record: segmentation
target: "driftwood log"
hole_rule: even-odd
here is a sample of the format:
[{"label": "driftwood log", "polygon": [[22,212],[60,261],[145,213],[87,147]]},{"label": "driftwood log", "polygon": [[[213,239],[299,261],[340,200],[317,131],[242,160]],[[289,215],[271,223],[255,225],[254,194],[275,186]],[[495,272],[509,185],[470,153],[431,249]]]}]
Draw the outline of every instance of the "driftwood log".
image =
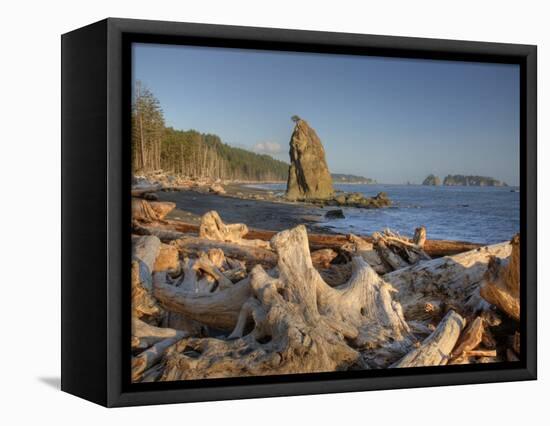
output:
[{"label": "driftwood log", "polygon": [[153,185],[141,185],[132,187],[131,192],[132,197],[143,197],[147,195],[158,191],[162,189],[162,185],[160,184],[155,184]]},{"label": "driftwood log", "polygon": [[424,251],[424,246],[426,242],[426,227],[422,227],[416,228],[413,239],[406,238],[388,229],[381,233],[374,233],[372,237],[374,241],[374,247],[377,252],[384,263],[388,265],[391,270],[397,270],[405,267],[409,265],[413,265],[417,264],[421,261],[430,260],[430,256]]},{"label": "driftwood log", "polygon": [[181,287],[177,287],[161,280],[155,282],[154,295],[166,310],[182,314],[187,318],[194,320],[211,327],[218,329],[229,331],[235,327],[241,308],[250,295],[250,284],[249,279],[245,279],[228,288],[211,293],[207,292],[200,293],[189,291],[189,287],[185,286]]},{"label": "driftwood log", "polygon": [[137,349],[146,349],[163,340],[175,338],[179,336],[183,337],[183,334],[177,330],[169,328],[153,326],[133,316],[132,321],[132,348]]},{"label": "driftwood log", "polygon": [[407,267],[384,275],[384,280],[391,284],[398,290],[396,298],[402,305],[406,320],[419,320],[424,321],[433,318],[440,318],[450,307],[459,310],[462,315],[474,314],[488,309],[490,305],[481,297],[480,288],[490,259],[495,258],[503,259],[509,256],[512,250],[510,243],[500,243],[456,255],[444,257],[423,262],[417,265]]},{"label": "driftwood log", "polygon": [[143,199],[132,198],[132,220],[144,222],[155,222],[164,219],[169,212],[176,208],[176,204],[171,202],[158,202],[154,201],[150,202]]},{"label": "driftwood log", "polygon": [[141,318],[158,321],[162,312],[155,298],[151,294],[152,278],[148,278],[150,274],[147,268],[140,260],[133,260],[131,267],[131,287],[132,309],[132,317]]},{"label": "driftwood log", "polygon": [[142,262],[147,268],[147,272],[151,274],[161,249],[161,242],[156,236],[134,236],[132,239],[132,257]]},{"label": "driftwood log", "polygon": [[132,225],[132,229],[135,234],[145,236],[145,235],[154,236],[158,238],[165,243],[169,243],[175,240],[177,240],[186,236],[185,232],[176,231],[165,225],[159,223],[155,223],[154,225],[149,224],[145,224],[141,222],[134,221]]},{"label": "driftwood log", "polygon": [[450,310],[443,319],[431,335],[425,339],[419,347],[410,352],[400,360],[392,365],[390,368],[416,367],[423,366],[433,366],[444,365],[448,363],[452,351],[465,325],[465,321],[459,314],[452,310]]},{"label": "driftwood log", "polygon": [[173,245],[161,244],[160,248],[153,267],[153,272],[170,271],[175,273],[179,270],[180,266],[179,257],[179,253],[177,247]]},{"label": "driftwood log", "polygon": [[[424,251],[432,258],[457,254],[479,248],[484,245],[481,244],[457,241],[441,240],[426,240],[423,247]],[[311,233],[308,236],[311,250],[330,248],[337,250],[344,244],[349,242],[348,236],[344,235],[318,234]],[[193,233],[198,235],[200,226],[177,220],[166,219],[163,226],[172,230],[184,233]],[[268,242],[277,232],[267,230],[249,229],[247,234],[243,237],[246,239],[260,239]],[[373,238],[369,236],[359,236],[368,243],[373,243]]]},{"label": "driftwood log", "polygon": [[503,259],[495,256],[490,259],[481,289],[481,296],[490,303],[496,306],[510,317],[517,321],[520,319],[520,302],[519,298],[520,290],[520,239],[518,234],[510,242],[512,249],[509,259]]},{"label": "driftwood log", "polygon": [[133,327],[133,332],[138,334],[142,333],[141,338],[134,334],[134,337],[139,340],[140,344],[154,342],[153,344],[132,358],[131,367],[132,381],[139,381],[142,377],[146,370],[150,368],[161,360],[165,352],[168,348],[187,335],[184,331],[149,326],[141,320],[141,324],[135,324],[136,320],[134,320]]},{"label": "driftwood log", "polygon": [[233,243],[241,245],[269,249],[269,243],[263,240],[245,239],[243,238],[248,232],[248,227],[244,224],[225,224],[216,211],[210,211],[202,216],[199,231],[199,237],[206,239]]},{"label": "driftwood log", "polygon": [[367,241],[363,238],[350,234],[346,243],[341,246],[340,251],[343,251],[351,257],[357,255],[361,257],[379,274],[383,274],[391,270],[379,255],[375,249],[373,243]]},{"label": "driftwood log", "polygon": [[[487,328],[487,322],[482,316],[478,316],[474,320],[469,322],[460,337],[451,355],[450,364],[467,364],[481,362],[487,362],[487,360],[496,361],[497,351],[493,348],[496,344],[492,339]],[[483,348],[479,346],[484,344],[492,348]]]},{"label": "driftwood log", "polygon": [[227,257],[244,261],[249,269],[255,265],[260,264],[269,268],[273,266],[277,263],[277,255],[272,251],[267,249],[244,245],[195,237],[190,236],[186,236],[173,242],[183,256],[195,255],[201,251],[206,252],[212,249],[221,249]]},{"label": "driftwood log", "polygon": [[427,238],[426,226],[421,226],[417,228],[416,227],[412,243],[417,247],[421,249],[425,249],[424,248]]},{"label": "driftwood log", "polygon": [[387,240],[379,233],[373,233],[374,245],[378,254],[385,264],[389,266],[390,270],[398,270],[409,266],[409,263],[391,249],[387,244]]},{"label": "driftwood log", "polygon": [[477,348],[482,341],[484,332],[484,322],[483,317],[479,316],[469,323],[460,337],[460,339],[453,351],[452,358],[456,360],[457,359],[464,356],[469,352]]}]

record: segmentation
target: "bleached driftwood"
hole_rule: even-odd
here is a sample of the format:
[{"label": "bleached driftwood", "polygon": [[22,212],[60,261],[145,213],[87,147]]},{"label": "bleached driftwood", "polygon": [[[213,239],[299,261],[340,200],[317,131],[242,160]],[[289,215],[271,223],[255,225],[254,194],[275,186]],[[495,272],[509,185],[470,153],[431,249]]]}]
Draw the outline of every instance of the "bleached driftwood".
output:
[{"label": "bleached driftwood", "polygon": [[495,257],[491,258],[488,264],[483,283],[481,287],[481,296],[490,303],[496,306],[502,311],[518,322],[520,318],[520,302],[519,298],[520,288],[520,239],[518,233],[510,242],[512,248],[509,259],[504,259]]},{"label": "bleached driftwood", "polygon": [[352,234],[347,235],[348,241],[341,246],[341,250],[348,253],[351,257],[357,255],[363,258],[377,273],[382,274],[393,270],[386,265],[374,247],[373,243],[365,240],[365,239]]},{"label": "bleached driftwood", "polygon": [[393,285],[398,291],[396,298],[402,305],[406,320],[427,320],[439,316],[449,307],[460,310],[461,315],[473,314],[488,309],[490,305],[480,296],[480,286],[489,261],[491,257],[506,258],[511,254],[511,245],[507,243],[500,243],[456,255],[433,259],[383,275],[383,279]]},{"label": "bleached driftwood", "polygon": [[209,257],[207,253],[202,253],[196,261],[193,266],[195,270],[202,272],[209,275],[210,277],[218,283],[218,288],[221,290],[232,287],[233,285],[232,281],[227,278],[220,270],[217,265],[212,262]]},{"label": "bleached driftwood", "polygon": [[161,244],[160,248],[153,267],[153,272],[170,271],[175,273],[179,270],[180,266],[179,259],[179,253],[176,246],[171,245]]},{"label": "bleached driftwood", "polygon": [[161,340],[149,348],[141,352],[139,355],[132,357],[131,364],[131,371],[132,381],[136,382],[140,380],[144,372],[149,368],[160,361],[165,351],[171,346],[186,336],[186,332],[176,331],[175,336]]},{"label": "bleached driftwood", "polygon": [[182,232],[177,231],[161,225],[157,223],[151,224],[146,225],[137,221],[133,221],[132,226],[132,232],[135,234],[145,236],[154,236],[160,239],[164,243],[169,243],[173,241],[177,240],[186,236],[186,234]]},{"label": "bleached driftwood", "polygon": [[249,269],[254,265],[259,264],[268,268],[273,267],[277,262],[277,256],[273,251],[262,248],[220,241],[212,240],[190,236],[186,236],[173,242],[184,256],[193,256],[200,251],[207,252],[212,249],[221,249],[227,257],[244,261]]},{"label": "bleached driftwood", "polygon": [[213,293],[207,292],[202,293],[189,291],[189,287],[185,286],[177,287],[161,281],[155,281],[154,295],[166,310],[182,314],[186,317],[217,329],[230,331],[234,328],[241,308],[250,295],[250,283],[248,278],[227,288]]},{"label": "bleached driftwood", "polygon": [[351,278],[352,272],[352,263],[350,262],[340,264],[333,264],[328,268],[324,269],[320,268],[317,268],[321,276],[326,283],[332,287],[336,287],[341,285],[347,282]]},{"label": "bleached driftwood", "polygon": [[[147,277],[151,275],[146,266],[139,260],[133,260],[131,268],[131,292],[132,316],[138,318],[145,318],[158,319],[161,313],[161,311],[155,299],[151,294],[150,289],[152,286],[152,278]],[[151,280],[148,282],[144,281],[146,280]]]},{"label": "bleached driftwood", "polygon": [[180,331],[170,328],[152,326],[136,317],[132,317],[132,347],[136,349],[145,349],[163,340],[177,337],[183,334]]},{"label": "bleached driftwood", "polygon": [[[199,238],[173,230],[149,204],[144,208],[149,216],[134,223],[134,230],[150,235],[133,236],[132,295],[133,335],[132,377],[136,381],[179,380],[256,375],[302,373],[364,368],[408,367],[496,360],[497,355],[486,318],[488,312],[497,312],[480,296],[480,286],[485,272],[486,286],[494,285],[511,293],[520,289],[506,284],[513,276],[510,272],[516,261],[500,262],[491,259],[505,259],[512,251],[510,244],[495,245],[440,259],[430,260],[423,250],[426,244],[425,228],[417,228],[414,238],[408,239],[388,231],[374,236],[374,244],[360,237],[348,236],[345,244],[310,252],[311,243],[303,226],[276,234],[270,242],[251,240],[245,225],[225,225],[215,211],[204,215]],[[465,330],[463,316],[473,319]],[[517,354],[510,348],[506,356],[510,359]],[[400,268],[380,277],[389,268]],[[416,340],[428,336],[420,345]]]},{"label": "bleached driftwood", "polygon": [[150,202],[143,199],[132,198],[132,220],[135,220],[145,222],[153,222],[161,220],[176,207],[176,204],[171,202],[158,202],[154,201]]},{"label": "bleached driftwood", "polygon": [[232,267],[234,266],[229,266],[228,261],[225,256],[224,252],[221,249],[217,248],[216,249],[212,249],[207,252],[208,259],[213,263],[213,265],[220,269],[227,269]]},{"label": "bleached driftwood", "polygon": [[497,356],[497,351],[495,350],[484,349],[480,349],[478,350],[473,350],[467,351],[464,353],[466,357],[473,358],[496,358]]},{"label": "bleached driftwood", "polygon": [[427,239],[427,235],[426,228],[425,226],[421,226],[417,228],[416,227],[415,232],[413,238],[413,244],[417,247],[423,250]]},{"label": "bleached driftwood", "polygon": [[227,278],[227,279],[233,283],[235,283],[242,280],[242,279],[246,278],[247,272],[245,267],[241,266],[235,268],[226,270],[221,273]]},{"label": "bleached driftwood", "polygon": [[345,263],[331,263],[341,256],[334,249],[319,249],[311,253],[311,258],[313,266],[318,270],[321,276],[326,283],[333,287],[343,284],[350,279],[352,270],[351,264],[349,261],[356,253],[349,249],[349,252],[343,251],[347,255],[342,259]]},{"label": "bleached driftwood", "polygon": [[[359,257],[353,258],[353,273],[351,279],[343,286],[332,288],[324,282],[311,261],[305,227],[299,226],[291,230],[281,232],[272,239],[271,244],[277,250],[279,275],[276,279],[268,275],[261,266],[255,266],[250,275],[249,296],[239,311],[237,322],[229,340],[210,338],[198,339],[190,338],[182,340],[168,351],[165,359],[166,367],[161,380],[180,380],[213,377],[224,377],[343,370],[362,361],[358,349],[392,346],[395,356],[404,353],[410,346],[413,340],[398,304],[392,300],[393,288],[382,280],[370,266]],[[170,301],[182,295],[161,285],[154,292],[169,310]],[[222,293],[233,291],[242,284],[236,284],[233,288],[212,294],[223,300],[222,306],[229,306]],[[209,313],[218,317],[218,309],[210,309]],[[249,324],[253,327],[251,332],[245,333]]]},{"label": "bleached driftwood", "polygon": [[212,240],[239,244],[240,245],[269,249],[269,243],[262,240],[251,240],[242,238],[248,233],[248,227],[244,224],[225,224],[216,211],[210,211],[203,215],[201,219],[199,234],[201,238]]},{"label": "bleached driftwood", "polygon": [[451,363],[462,363],[463,358],[468,358],[471,351],[477,348],[482,341],[485,330],[484,320],[481,316],[477,316],[474,320],[467,324],[467,326],[462,333],[451,355]]},{"label": "bleached driftwood", "polygon": [[380,233],[376,232],[372,235],[374,242],[374,246],[378,254],[383,261],[389,266],[391,270],[398,270],[410,266],[407,262],[392,250],[388,246],[384,237]]},{"label": "bleached driftwood", "polygon": [[446,365],[449,361],[451,352],[456,343],[465,324],[465,320],[460,315],[451,309],[443,319],[431,335],[425,339],[419,347],[413,350],[397,362],[390,366],[390,368],[397,368]]},{"label": "bleached driftwood", "polygon": [[221,184],[216,182],[210,186],[209,191],[210,192],[220,195],[222,195],[226,193],[226,192],[222,185]]},{"label": "bleached driftwood", "polygon": [[132,187],[131,192],[132,197],[143,197],[144,195],[156,192],[162,189],[162,185],[160,184],[155,184],[153,185],[137,185]]},{"label": "bleached driftwood", "polygon": [[320,268],[329,268],[331,265],[331,263],[339,254],[332,249],[321,249],[315,251],[311,253],[311,257],[313,265]]},{"label": "bleached driftwood", "polygon": [[132,257],[139,260],[145,264],[151,274],[154,269],[154,265],[159,254],[161,247],[161,241],[157,237],[151,236],[132,236]]},{"label": "bleached driftwood", "polygon": [[[459,241],[439,240],[425,240],[423,248],[431,258],[453,255],[472,250],[482,247],[482,244]],[[349,243],[349,236],[343,235],[321,234],[309,233],[310,250],[316,250],[330,248],[336,250],[340,250],[344,244]],[[171,230],[183,233],[187,233],[198,234],[200,226],[179,220],[166,219],[163,221]],[[260,239],[268,242],[277,232],[257,229],[249,229],[248,233],[243,237],[246,239]],[[373,243],[372,237],[368,236],[359,236],[368,243]]]},{"label": "bleached driftwood", "polygon": [[374,246],[379,255],[392,270],[397,270],[410,265],[415,265],[421,261],[430,260],[430,256],[424,251],[424,247],[426,240],[426,228],[423,226],[415,229],[415,233],[413,239],[409,239],[387,229],[380,233],[373,233]]},{"label": "bleached driftwood", "polygon": [[142,199],[132,198],[132,206],[131,204],[132,212],[132,220],[144,222],[153,222],[159,219],[158,218],[157,214],[148,201]]}]

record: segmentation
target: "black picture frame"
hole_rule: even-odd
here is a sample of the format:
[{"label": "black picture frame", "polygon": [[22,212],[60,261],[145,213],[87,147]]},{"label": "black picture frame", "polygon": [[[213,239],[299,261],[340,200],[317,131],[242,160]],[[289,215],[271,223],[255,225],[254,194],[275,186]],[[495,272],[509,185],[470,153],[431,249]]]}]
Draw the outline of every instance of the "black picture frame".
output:
[{"label": "black picture frame", "polygon": [[[244,27],[109,18],[63,35],[62,40],[62,349],[62,390],[108,407],[357,391],[512,381],[536,379],[537,191],[537,48],[531,45],[509,44]],[[130,219],[130,101],[131,63],[130,46],[132,42],[143,42],[360,55],[509,63],[520,64],[520,154],[521,316],[521,361],[516,363],[413,368],[408,369],[206,380],[184,382],[141,384],[130,384]]]}]

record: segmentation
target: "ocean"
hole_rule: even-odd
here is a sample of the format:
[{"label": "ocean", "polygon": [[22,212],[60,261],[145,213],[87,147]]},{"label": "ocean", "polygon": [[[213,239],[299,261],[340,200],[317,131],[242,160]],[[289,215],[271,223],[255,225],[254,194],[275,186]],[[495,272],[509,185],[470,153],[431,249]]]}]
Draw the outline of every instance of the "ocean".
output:
[{"label": "ocean", "polygon": [[[517,187],[434,186],[408,185],[387,185],[383,184],[367,185],[336,184],[335,189],[350,192],[360,192],[367,196],[373,196],[382,191],[386,192],[393,203],[391,208],[374,209],[343,208],[345,219],[336,219],[324,221],[320,226],[327,227],[341,233],[367,234],[389,228],[401,234],[411,236],[415,228],[421,225],[426,226],[428,239],[447,239],[490,244],[508,240],[519,231],[520,213],[520,195]],[[252,186],[276,191],[285,191],[285,184],[251,185]]]}]

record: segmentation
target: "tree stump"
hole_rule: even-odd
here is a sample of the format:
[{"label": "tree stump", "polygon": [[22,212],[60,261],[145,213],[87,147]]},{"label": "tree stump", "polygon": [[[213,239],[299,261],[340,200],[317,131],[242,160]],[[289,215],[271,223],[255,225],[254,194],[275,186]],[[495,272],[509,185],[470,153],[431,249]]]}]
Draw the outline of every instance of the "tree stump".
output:
[{"label": "tree stump", "polygon": [[[403,356],[414,340],[404,319],[399,304],[392,300],[393,288],[382,280],[361,257],[354,257],[352,277],[346,284],[333,288],[326,284],[312,265],[305,226],[281,232],[272,239],[271,244],[278,254],[278,277],[269,276],[261,266],[255,266],[250,275],[250,294],[241,308],[233,332],[226,338],[183,339],[167,351],[165,368],[161,380],[182,380],[221,377],[317,372],[345,370],[363,362],[359,350],[391,347],[393,357]],[[219,310],[229,304],[221,298],[219,307],[208,312],[214,317],[219,317]],[[167,307],[174,294],[165,294],[159,297]],[[164,293],[167,286],[161,286]]]}]

